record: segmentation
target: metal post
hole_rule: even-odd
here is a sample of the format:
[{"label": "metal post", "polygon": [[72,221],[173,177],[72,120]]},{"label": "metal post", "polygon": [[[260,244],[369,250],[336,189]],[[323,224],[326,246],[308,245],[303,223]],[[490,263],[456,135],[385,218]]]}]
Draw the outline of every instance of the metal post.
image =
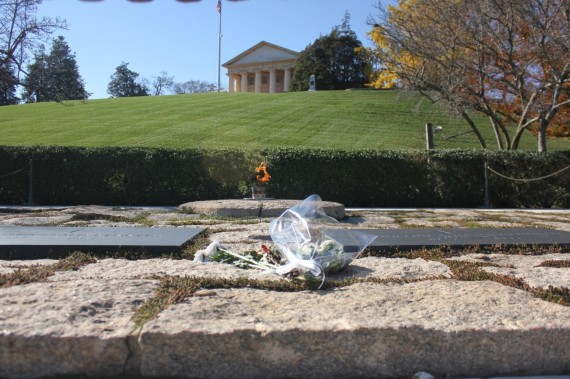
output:
[{"label": "metal post", "polygon": [[489,192],[488,183],[488,167],[486,162],[485,161],[484,168],[484,203],[483,207],[486,208],[490,208]]},{"label": "metal post", "polygon": [[222,9],[221,2],[219,1],[217,7],[219,14],[219,41],[218,52],[218,81],[217,92],[220,92],[221,86],[221,53],[222,31]]},{"label": "metal post", "polygon": [[29,181],[28,196],[27,205],[32,205],[34,204],[33,199],[33,161],[31,158],[29,161]]},{"label": "metal post", "polygon": [[433,135],[433,126],[431,123],[427,123],[425,126],[426,140],[426,148],[427,150],[431,150],[434,148]]}]

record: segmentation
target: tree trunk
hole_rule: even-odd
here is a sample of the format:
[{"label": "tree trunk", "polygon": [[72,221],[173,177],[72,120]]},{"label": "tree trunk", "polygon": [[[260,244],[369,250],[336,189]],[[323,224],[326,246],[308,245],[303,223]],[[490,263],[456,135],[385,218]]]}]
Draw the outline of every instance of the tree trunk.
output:
[{"label": "tree trunk", "polygon": [[494,121],[492,117],[490,117],[491,123],[493,127],[494,132],[499,150],[504,150],[503,139],[502,141],[501,133],[498,127]]},{"label": "tree trunk", "polygon": [[461,115],[467,122],[478,139],[480,144],[483,149],[487,149],[486,143],[478,129],[468,114],[464,111],[462,111]]},{"label": "tree trunk", "polygon": [[511,150],[517,150],[520,142],[520,140],[522,137],[523,133],[526,129],[522,128],[524,129],[517,130],[513,138],[511,146]]},{"label": "tree trunk", "polygon": [[547,151],[546,140],[546,131],[548,123],[546,120],[542,119],[540,122],[540,126],[538,132],[537,140],[538,144],[538,152],[542,153]]}]

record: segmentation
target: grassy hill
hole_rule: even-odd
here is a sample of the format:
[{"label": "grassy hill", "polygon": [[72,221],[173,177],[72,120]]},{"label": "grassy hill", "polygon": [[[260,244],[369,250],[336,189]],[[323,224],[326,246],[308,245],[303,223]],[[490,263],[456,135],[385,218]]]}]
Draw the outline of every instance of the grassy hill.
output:
[{"label": "grassy hill", "polygon": [[[237,147],[245,149],[267,147],[303,147],[357,149],[363,148],[382,149],[425,149],[424,124],[428,122],[443,126],[443,133],[435,137],[436,148],[479,148],[478,143],[464,122],[420,99],[394,91],[320,91],[274,94],[218,93],[92,100],[85,102],[70,102],[65,104],[43,103],[0,107],[0,145],[128,146],[181,148],[190,147]],[[477,120],[490,148],[497,149],[487,120],[482,118]],[[548,150],[570,150],[570,142],[567,138],[548,141]],[[522,140],[521,147],[526,150],[536,150],[536,138],[529,133]]]}]

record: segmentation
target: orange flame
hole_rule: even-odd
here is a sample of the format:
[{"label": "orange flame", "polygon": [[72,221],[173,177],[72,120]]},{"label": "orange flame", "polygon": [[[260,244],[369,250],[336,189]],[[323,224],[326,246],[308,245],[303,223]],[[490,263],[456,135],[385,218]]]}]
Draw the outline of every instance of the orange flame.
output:
[{"label": "orange flame", "polygon": [[267,171],[267,163],[265,162],[261,162],[257,168],[255,169],[256,175],[256,179],[261,183],[268,183],[271,178],[271,177]]}]

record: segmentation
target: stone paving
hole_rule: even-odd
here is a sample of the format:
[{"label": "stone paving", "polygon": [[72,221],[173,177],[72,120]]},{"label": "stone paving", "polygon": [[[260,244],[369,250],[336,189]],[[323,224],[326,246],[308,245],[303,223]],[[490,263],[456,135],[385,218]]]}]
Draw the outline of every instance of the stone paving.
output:
[{"label": "stone paving", "polygon": [[[570,285],[570,254],[567,248],[546,250],[529,248],[516,254],[498,249],[491,251],[472,251],[452,258],[365,256],[354,261],[343,272],[327,277],[326,290],[298,290],[290,287],[290,280],[265,272],[216,263],[199,263],[186,259],[159,258],[131,260],[101,256],[74,270],[53,269],[57,260],[0,261],[0,355],[0,378],[37,378],[57,376],[231,378],[408,378],[422,370],[441,378],[543,375],[570,375],[570,309],[567,305]],[[0,226],[73,226],[206,227],[209,241],[217,240],[236,253],[260,249],[262,244],[272,246],[267,227],[272,217],[226,217],[197,215],[169,207],[0,207]],[[338,228],[494,227],[538,227],[570,231],[570,211],[453,209],[393,210],[348,209]],[[136,318],[146,304],[166,302],[155,315],[137,323]],[[18,284],[14,278],[45,269],[49,274],[26,284]],[[479,277],[471,278],[460,272],[477,267]]]}]

